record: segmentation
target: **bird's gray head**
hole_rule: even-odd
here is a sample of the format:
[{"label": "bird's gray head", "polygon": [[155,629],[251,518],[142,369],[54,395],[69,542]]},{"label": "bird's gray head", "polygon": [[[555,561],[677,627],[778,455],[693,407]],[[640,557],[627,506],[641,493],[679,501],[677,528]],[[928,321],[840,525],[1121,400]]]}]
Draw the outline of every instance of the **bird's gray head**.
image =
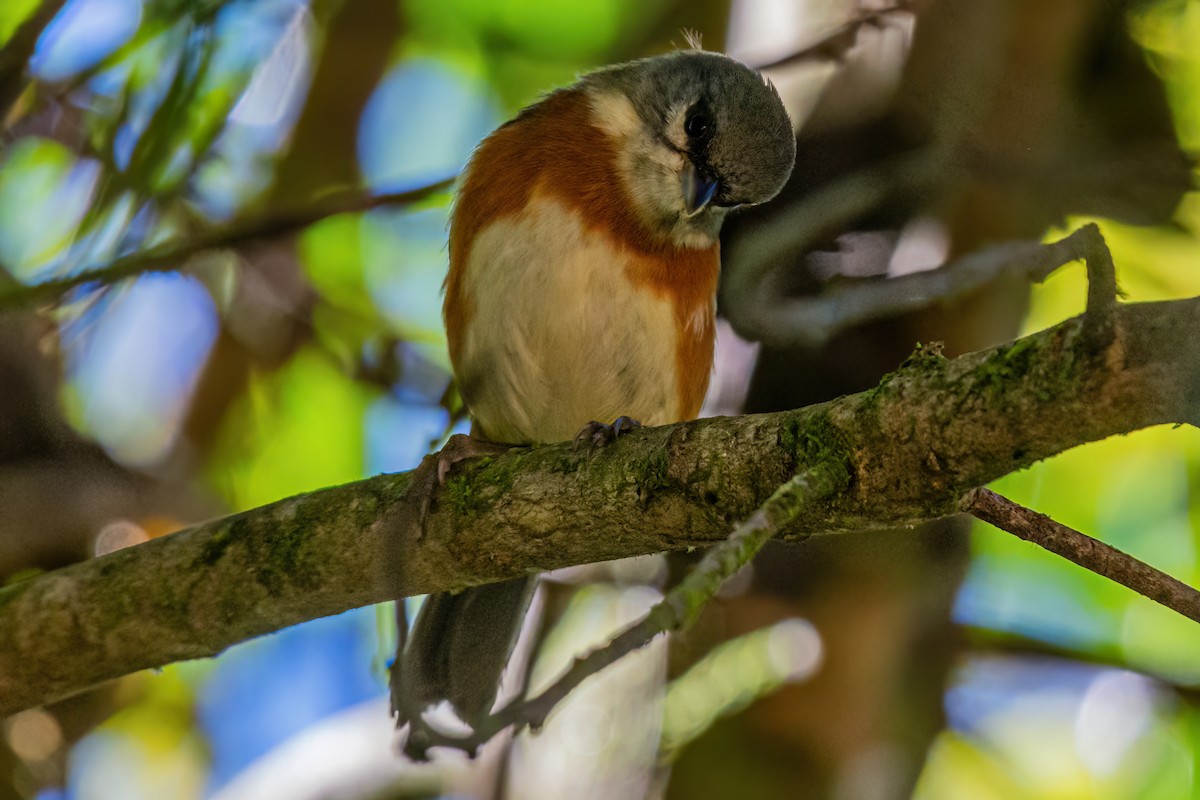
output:
[{"label": "bird's gray head", "polygon": [[714,241],[726,213],[735,206],[763,203],[777,195],[792,171],[795,155],[795,137],[787,114],[774,87],[748,67],[722,54],[700,51],[680,51],[602,69],[583,78],[582,85],[590,93],[597,123],[617,140],[621,174],[641,215],[651,226],[668,234],[677,244],[706,247]]}]

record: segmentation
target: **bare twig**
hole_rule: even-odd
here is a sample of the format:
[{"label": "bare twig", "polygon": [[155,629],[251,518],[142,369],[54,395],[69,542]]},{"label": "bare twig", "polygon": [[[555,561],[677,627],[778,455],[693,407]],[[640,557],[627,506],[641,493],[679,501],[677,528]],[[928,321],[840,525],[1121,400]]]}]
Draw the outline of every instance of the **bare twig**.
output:
[{"label": "bare twig", "polygon": [[[1034,242],[1006,242],[963,257],[932,270],[897,277],[840,283],[812,297],[788,297],[775,290],[766,269],[758,269],[760,253],[738,252],[751,260],[738,288],[747,291],[745,280],[761,280],[751,329],[739,326],[739,332],[772,345],[817,347],[843,329],[875,319],[911,311],[968,294],[1003,274],[1022,275],[1032,282],[1041,282],[1062,265],[1084,259],[1088,269],[1088,332],[1099,342],[1111,333],[1111,309],[1116,304],[1117,287],[1112,260],[1098,227],[1090,222],[1059,241],[1049,244]],[[884,184],[865,182],[854,192],[849,185],[840,187],[847,212],[852,215],[861,207],[855,202],[870,203]],[[808,232],[788,215],[791,230],[785,242],[793,245]],[[787,246],[781,242],[773,247],[769,256],[777,263],[786,263],[779,250]],[[830,219],[830,205],[825,205],[822,219]],[[870,175],[859,175],[857,180],[869,182]]]},{"label": "bare twig", "polygon": [[535,697],[515,700],[486,719],[470,735],[458,736],[441,732],[415,715],[405,748],[406,755],[418,760],[426,760],[428,748],[442,746],[461,750],[473,756],[484,743],[511,726],[540,729],[553,709],[585,680],[626,655],[647,645],[658,635],[687,628],[724,583],[750,561],[767,542],[784,530],[815,503],[826,499],[845,489],[850,477],[844,465],[827,463],[793,478],[779,487],[757,511],[735,527],[728,538],[710,549],[692,571],[639,621],[616,636],[606,645],[576,659],[561,677]]},{"label": "bare twig", "polygon": [[849,227],[853,222],[881,204],[899,186],[910,186],[937,172],[934,153],[924,152],[897,158],[868,169],[861,170],[812,192],[792,204],[785,213],[773,215],[755,228],[752,236],[744,236],[732,243],[723,257],[722,296],[724,313],[741,336],[773,345],[817,346],[836,332],[841,301],[834,302],[821,298],[790,298],[781,284],[799,257]]},{"label": "bare twig", "polygon": [[1086,313],[1084,320],[1084,333],[1090,340],[1091,346],[1098,349],[1108,344],[1113,334],[1114,312],[1120,292],[1116,277],[1115,266],[1110,252],[1099,228],[1095,223],[1088,223],[1052,247],[1064,247],[1064,255],[1084,259],[1087,271],[1088,285]]},{"label": "bare twig", "polygon": [[309,208],[231,224],[179,241],[172,241],[66,276],[31,285],[14,284],[0,288],[0,311],[56,300],[72,288],[91,283],[106,285],[139,274],[179,269],[190,258],[206,251],[239,247],[258,241],[299,231],[319,221],[338,214],[360,212],[386,206],[398,206],[417,203],[449,188],[453,180],[446,180],[413,190],[371,196],[358,191],[350,191],[331,196]]},{"label": "bare twig", "polygon": [[754,68],[765,71],[812,61],[842,61],[857,42],[859,31],[868,26],[883,27],[887,24],[888,18],[897,13],[913,13],[915,4],[907,0],[900,0],[885,8],[860,10],[849,19],[824,35],[815,43],[773,61],[758,65]]},{"label": "bare twig", "polygon": [[1184,583],[1113,547],[1057,522],[1044,515],[1022,506],[986,488],[977,488],[964,495],[961,506],[962,510],[1000,529],[1061,556],[1086,569],[1116,582],[1195,621],[1200,622],[1200,592]]}]

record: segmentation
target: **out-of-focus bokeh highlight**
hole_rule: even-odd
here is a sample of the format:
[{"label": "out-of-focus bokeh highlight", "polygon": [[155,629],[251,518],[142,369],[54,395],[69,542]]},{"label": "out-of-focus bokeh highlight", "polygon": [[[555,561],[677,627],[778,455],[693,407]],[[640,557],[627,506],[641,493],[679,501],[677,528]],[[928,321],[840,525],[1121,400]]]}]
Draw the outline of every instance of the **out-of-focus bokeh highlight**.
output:
[{"label": "out-of-focus bokeh highlight", "polygon": [[[530,102],[589,68],[683,45],[684,27],[755,65],[780,61],[851,19],[856,4],[829,0],[739,0],[690,4],[673,0],[457,0],[357,3],[293,0],[67,0],[38,37],[29,63],[33,81],[10,100],[0,164],[0,278],[29,284],[77,272],[167,241],[308,204],[336,191],[404,192],[453,178],[482,136]],[[102,292],[84,285],[41,317],[0,319],[0,392],[26,392],[60,419],[20,422],[45,427],[3,466],[0,497],[21,491],[0,540],[0,579],[10,579],[143,541],[204,517],[246,509],[306,490],[413,467],[435,442],[464,425],[452,391],[440,315],[449,191],[417,203],[329,217],[290,235],[198,255],[172,270],[126,280]],[[670,796],[673,764],[710,728],[770,699],[779,687],[817,680],[832,662],[824,631],[805,616],[763,613],[764,625],[678,664],[662,640],[583,686],[539,736],[523,735],[488,779],[461,757],[418,768],[397,757],[384,689],[394,636],[390,607],[361,609],[245,643],[214,659],[130,677],[63,708],[27,711],[0,723],[0,799],[91,800],[370,798],[485,796],[496,774],[521,798]],[[1200,628],[1159,606],[1005,534],[978,525],[966,577],[952,609],[962,640],[941,710],[945,718],[915,788],[918,798],[1200,798]],[[1200,583],[1200,433],[1164,427],[1083,447],[998,482],[997,490],[1195,584]],[[545,592],[546,631],[529,680],[542,685],[578,653],[645,611],[662,589],[658,562],[560,576]],[[1142,228],[1101,219],[1130,302],[1200,295],[1200,194],[1186,194],[1171,224]],[[1182,147],[1200,153],[1200,1],[1131,2],[1119,16],[1163,83]],[[1038,330],[1082,311],[1086,290],[1082,267],[1067,267],[1034,290],[1024,330]],[[757,348],[724,339],[709,409],[734,414],[744,399]],[[815,106],[840,63],[815,59],[774,73],[798,125]],[[903,70],[911,23],[875,32],[878,55],[864,67],[881,99],[893,92]],[[0,45],[14,40],[40,3],[6,0],[0,4]],[[723,796],[774,796],[738,776]],[[43,526],[36,543],[14,538],[34,520]],[[69,435],[85,448],[36,448]],[[72,496],[51,514],[40,511],[63,491]],[[36,455],[47,469],[17,475]],[[730,776],[760,767],[730,761]],[[57,494],[36,482],[52,474]]]}]

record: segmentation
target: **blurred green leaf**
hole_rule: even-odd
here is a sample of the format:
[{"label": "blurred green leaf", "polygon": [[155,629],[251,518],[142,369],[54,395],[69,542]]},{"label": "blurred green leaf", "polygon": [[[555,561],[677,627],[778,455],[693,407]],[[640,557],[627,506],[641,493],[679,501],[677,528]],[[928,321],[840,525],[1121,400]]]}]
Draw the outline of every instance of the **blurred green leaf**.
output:
[{"label": "blurred green leaf", "polygon": [[27,280],[33,276],[34,268],[48,261],[69,243],[87,207],[94,183],[94,165],[77,161],[75,155],[63,145],[47,139],[29,137],[17,141],[8,151],[0,167],[0,266],[10,269],[18,279]]},{"label": "blurred green leaf", "polygon": [[1191,0],[1180,2],[1159,2],[1136,5],[1130,21],[1130,28],[1134,38],[1147,50],[1153,65],[1164,79],[1169,101],[1176,119],[1176,126],[1182,146],[1193,153],[1200,152],[1200,68],[1200,3]]},{"label": "blurred green leaf", "polygon": [[251,508],[290,495],[364,477],[363,414],[376,394],[344,376],[336,366],[312,349],[305,349],[274,374],[253,376],[248,390],[226,417],[209,469],[213,483],[235,509]]},{"label": "blurred green leaf", "polygon": [[[1119,800],[1123,798],[1195,798],[1194,758],[1197,715],[1194,709],[1172,703],[1167,694],[1151,690],[1145,697],[1129,696],[1129,689],[1144,681],[1134,675],[1111,670],[1096,670],[1090,680],[1082,672],[1083,684],[1071,688],[1032,684],[976,720],[970,733],[945,731],[935,740],[913,800],[992,800]],[[1131,707],[1120,707],[1123,698]],[[986,694],[986,686],[975,689]]]},{"label": "blurred green leaf", "polygon": [[307,228],[299,238],[299,252],[306,276],[325,301],[343,309],[360,312],[367,316],[374,316],[374,308],[364,277],[361,244],[361,214],[344,214],[329,218]]},{"label": "blurred green leaf", "polygon": [[669,685],[664,701],[664,713],[660,751],[668,760],[720,718],[737,713],[790,680],[800,680],[810,677],[820,666],[822,655],[821,638],[811,623],[798,619],[788,619],[721,644]]},{"label": "blurred green leaf", "polygon": [[[581,0],[568,4],[547,0],[520,0],[498,3],[487,0],[448,0],[437,4],[410,0],[406,5],[406,13],[415,29],[424,32],[434,32],[441,37],[450,39],[467,37],[524,51],[539,57],[573,59],[599,55],[612,45],[621,29],[622,22],[628,19],[636,5],[628,0]],[[639,6],[639,13],[646,10]]]},{"label": "blurred green leaf", "polygon": [[26,20],[39,5],[40,0],[6,0],[0,7],[0,46],[6,43],[19,26]]},{"label": "blurred green leaf", "polygon": [[670,3],[665,0],[588,0],[567,4],[546,0],[522,0],[497,4],[488,0],[451,0],[435,3],[407,0],[406,13],[412,32],[405,44],[405,54],[432,56],[488,77],[509,113],[535,101],[541,94],[572,82],[579,73],[627,55],[628,43],[652,30]]},{"label": "blurred green leaf", "polygon": [[363,260],[364,280],[380,313],[404,339],[444,350],[445,335],[441,318],[442,285],[447,271],[446,230],[447,208],[430,207],[396,213],[383,211],[360,216],[360,238]]},{"label": "blurred green leaf", "polygon": [[914,800],[958,800],[963,797],[975,800],[1008,800],[1027,796],[1005,765],[998,763],[992,754],[967,737],[951,731],[940,734],[931,748],[926,766],[914,792]]}]

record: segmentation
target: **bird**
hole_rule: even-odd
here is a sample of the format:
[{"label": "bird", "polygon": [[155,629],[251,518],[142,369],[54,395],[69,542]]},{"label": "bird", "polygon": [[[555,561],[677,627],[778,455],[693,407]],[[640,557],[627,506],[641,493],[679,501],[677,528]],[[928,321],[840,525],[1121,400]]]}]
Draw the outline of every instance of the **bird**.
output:
[{"label": "bird", "polygon": [[[639,424],[655,426],[696,418],[701,408],[713,363],[720,228],[729,211],[773,199],[792,173],[796,142],[791,122],[775,87],[750,67],[721,53],[690,48],[601,68],[542,98],[488,135],[475,149],[460,180],[452,210],[443,314],[453,375],[472,422],[472,440],[521,446],[578,439],[600,446]],[[415,722],[428,707],[447,700],[460,719],[473,728],[491,711],[537,578],[518,579],[427,597],[392,668],[392,703],[399,727]]]}]

